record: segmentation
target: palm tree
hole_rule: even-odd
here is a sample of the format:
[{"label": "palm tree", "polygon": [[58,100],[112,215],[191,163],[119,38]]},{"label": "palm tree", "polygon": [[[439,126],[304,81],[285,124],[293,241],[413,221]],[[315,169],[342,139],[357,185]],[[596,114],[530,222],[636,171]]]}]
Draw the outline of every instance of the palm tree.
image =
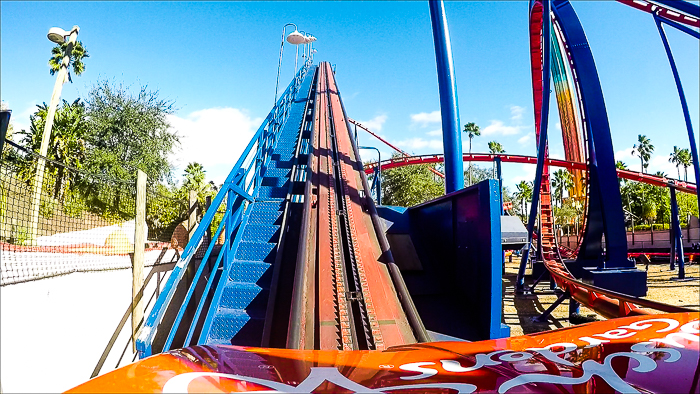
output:
[{"label": "palm tree", "polygon": [[574,182],[573,177],[567,170],[561,169],[554,172],[553,185],[555,199],[559,200],[560,203],[559,207],[563,206],[563,200],[564,190],[569,190],[574,187]]},{"label": "palm tree", "polygon": [[526,202],[532,199],[533,187],[531,182],[523,181],[516,185],[516,190],[515,197],[521,201],[521,206],[523,218],[524,220],[527,219]]},{"label": "palm tree", "polygon": [[678,172],[678,179],[680,179],[680,172],[681,160],[680,155],[681,157],[683,149],[679,149],[677,146],[673,146],[674,150],[673,151],[670,155],[669,162],[673,163],[676,167]]},{"label": "palm tree", "polygon": [[[470,123],[465,124],[463,131],[468,134],[469,142],[469,152],[471,155],[472,149],[472,139],[477,136],[481,135],[480,127],[473,122],[468,122]],[[472,183],[472,163],[470,159],[469,166],[469,185],[473,184]]]},{"label": "palm tree", "polygon": [[648,168],[648,163],[650,159],[651,154],[654,150],[654,147],[651,143],[650,139],[643,135],[638,135],[638,144],[633,145],[633,155],[639,155],[642,167],[640,172],[645,173],[645,169]]},{"label": "palm tree", "polygon": [[206,196],[214,194],[218,189],[213,181],[205,182],[206,172],[201,164],[197,162],[190,162],[187,166],[183,175],[185,179],[182,186],[182,190],[185,191],[194,190],[197,194],[197,198],[200,203],[204,203]]},{"label": "palm tree", "polygon": [[[82,59],[90,57],[86,49],[83,45],[81,41],[77,41],[73,46],[70,55],[68,68],[72,67],[73,71],[76,76],[80,76],[85,70],[85,66]],[[68,41],[55,46],[51,51],[52,55],[48,63],[50,67],[50,74],[53,75],[60,70],[63,59],[68,46]],[[69,71],[67,79],[72,82]]]},{"label": "palm tree", "polygon": [[[65,167],[69,166],[80,169],[82,166],[87,154],[85,139],[88,127],[85,117],[85,104],[78,98],[73,103],[63,100],[61,106],[56,111],[46,156],[54,162],[47,162],[47,172],[55,177],[53,197],[57,199],[62,199],[66,188],[72,188],[78,174],[72,171],[66,171]],[[35,152],[39,152],[48,109],[46,102],[42,105],[37,105],[37,111],[29,117],[31,122],[29,131],[21,130],[18,134],[23,136],[21,142],[26,147]],[[33,178],[37,163],[34,159],[30,165],[22,168],[19,174],[28,179]]]},{"label": "palm tree", "polygon": [[687,170],[692,164],[692,157],[689,149],[685,147],[685,149],[680,150],[679,159],[680,165],[684,167],[684,181],[687,181]]},{"label": "palm tree", "polygon": [[[503,146],[499,143],[495,141],[489,141],[488,144],[489,150],[491,154],[496,154],[505,153]],[[494,160],[493,167],[494,179],[496,176],[495,172],[496,166],[496,164]]]}]

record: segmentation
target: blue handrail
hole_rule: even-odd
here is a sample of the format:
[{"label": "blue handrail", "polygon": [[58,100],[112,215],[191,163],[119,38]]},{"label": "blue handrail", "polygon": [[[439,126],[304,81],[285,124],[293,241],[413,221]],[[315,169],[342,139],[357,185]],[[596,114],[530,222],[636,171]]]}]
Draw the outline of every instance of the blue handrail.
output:
[{"label": "blue handrail", "polygon": [[[215,265],[217,269],[222,256],[230,252],[232,238],[236,237],[247,206],[242,200],[253,202],[257,195],[262,177],[262,169],[266,167],[269,161],[278,136],[289,114],[290,109],[300,85],[311,66],[313,59],[308,59],[291,82],[276,104],[264,120],[231,170],[224,183],[185,247],[180,260],[172,272],[162,292],[158,298],[143,327],[136,342],[139,358],[143,358],[153,354],[152,345],[166,311],[174,296],[178,286],[191,262],[195,252],[201,244],[206,230],[210,228],[215,214],[226,199],[227,212],[224,216],[213,240],[223,231],[226,240]],[[193,295],[204,266],[213,248],[213,241],[208,247],[205,257],[196,274],[179,309],[178,314],[173,325],[170,329],[163,351],[169,350],[185,311]],[[211,273],[202,298],[199,302],[195,318],[192,320],[185,343],[190,341],[203,306],[202,300],[206,298],[212,286],[215,275]],[[236,213],[230,212],[234,206]]]}]

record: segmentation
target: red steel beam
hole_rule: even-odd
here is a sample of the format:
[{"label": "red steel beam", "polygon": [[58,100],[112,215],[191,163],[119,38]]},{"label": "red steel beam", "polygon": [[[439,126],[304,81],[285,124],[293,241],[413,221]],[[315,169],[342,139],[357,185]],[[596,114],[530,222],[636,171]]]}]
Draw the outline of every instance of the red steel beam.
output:
[{"label": "red steel beam", "polygon": [[673,10],[668,8],[663,5],[649,1],[643,0],[617,0],[618,2],[648,13],[652,14],[658,11],[660,16],[676,22],[696,27],[700,27],[700,21],[697,17],[683,13],[677,10]]},{"label": "red steel beam", "polygon": [[[358,122],[352,119],[348,118],[348,121],[353,124],[365,131],[376,138],[396,151],[400,153],[405,157],[410,157],[411,155],[404,151],[398,148],[387,141]],[[434,168],[429,167],[430,171],[442,178],[446,176]]]},{"label": "red steel beam", "polygon": [[[633,171],[617,169],[618,177],[635,181],[651,184],[656,186],[667,187],[670,183],[674,185],[677,190],[692,194],[696,194],[697,190],[696,185],[678,180],[665,178]],[[380,169],[385,170],[409,165],[413,165],[439,163],[444,160],[442,155],[437,154],[433,155],[426,155],[397,158],[382,161]],[[477,153],[469,154],[463,154],[463,161],[490,162],[494,161],[497,156],[504,162],[528,164],[536,164],[537,158],[533,156],[493,154],[481,154]],[[569,161],[558,159],[547,159],[547,164],[553,166],[587,171],[587,167],[586,163]],[[365,166],[365,173],[370,174],[378,164],[375,162],[369,163]]]}]

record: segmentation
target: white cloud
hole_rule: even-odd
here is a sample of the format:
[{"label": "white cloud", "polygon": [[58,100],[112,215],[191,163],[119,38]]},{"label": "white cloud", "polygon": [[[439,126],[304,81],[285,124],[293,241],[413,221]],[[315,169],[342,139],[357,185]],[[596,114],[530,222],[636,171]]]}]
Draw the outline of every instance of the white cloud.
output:
[{"label": "white cloud", "polygon": [[357,122],[364,126],[371,131],[376,133],[380,133],[383,127],[383,125],[387,119],[387,114],[381,114],[371,119],[366,121],[358,120]]},{"label": "white cloud", "polygon": [[506,126],[502,121],[498,120],[492,120],[490,125],[487,126],[482,129],[481,130],[482,135],[514,135],[519,133],[522,127],[523,126]]},{"label": "white cloud", "polygon": [[[651,174],[661,171],[670,177],[674,178],[678,177],[678,172],[674,164],[668,161],[669,156],[661,154],[655,154],[657,155],[652,155],[649,161],[649,165],[645,172]],[[641,162],[639,156],[633,155],[634,148],[630,148],[615,152],[615,160],[624,162],[631,171],[641,171]],[[681,178],[684,174],[683,170],[681,167]]]},{"label": "white cloud", "polygon": [[426,133],[429,136],[441,136],[442,134],[442,129],[435,129],[437,130],[433,130]]},{"label": "white cloud", "polygon": [[9,102],[3,102],[7,107],[8,109],[12,110],[12,114],[10,120],[15,132],[16,133],[22,130],[29,130],[31,124],[30,120],[30,116],[36,112],[37,108],[37,101],[29,103],[24,110],[18,111],[17,108],[13,108]]},{"label": "white cloud", "polygon": [[621,161],[626,164],[628,168],[632,171],[641,171],[641,164],[638,156],[634,156],[632,152],[633,152],[634,148],[628,148],[614,153],[615,161]]},{"label": "white cloud", "polygon": [[518,123],[523,120],[522,119],[525,109],[526,108],[515,105],[514,105],[510,107],[511,115],[511,120],[516,123]]},{"label": "white cloud", "polygon": [[199,162],[207,172],[207,178],[221,184],[262,122],[263,118],[252,118],[246,110],[226,107],[206,109],[193,112],[185,117],[173,115],[168,116],[171,127],[180,136],[181,150],[175,154],[174,164],[182,169],[190,162]]},{"label": "white cloud", "polygon": [[528,133],[521,137],[517,140],[518,144],[522,146],[533,145],[535,138],[535,132],[530,132],[532,133]]},{"label": "white cloud", "polygon": [[530,164],[520,164],[520,173],[510,179],[510,184],[517,184],[524,180],[531,183],[535,179],[536,165]]},{"label": "white cloud", "polygon": [[419,137],[395,142],[397,146],[410,150],[415,149],[421,149],[425,148],[436,149],[442,151],[442,140],[432,139],[428,140]]},{"label": "white cloud", "polygon": [[549,155],[551,159],[564,160],[565,160],[565,157],[563,153],[559,151],[551,151],[550,149]]},{"label": "white cloud", "polygon": [[[668,155],[660,155],[653,155],[649,162],[649,167],[647,172],[653,174],[658,171],[662,171],[667,177],[676,178],[678,177],[678,171],[674,164],[668,161],[669,157]],[[684,175],[684,171],[682,167],[680,168],[681,180]],[[691,172],[693,168],[689,168],[689,175]]]},{"label": "white cloud", "polygon": [[418,125],[421,127],[426,127],[430,124],[437,123],[441,123],[441,112],[438,110],[429,113],[425,112],[410,115],[412,125]]}]

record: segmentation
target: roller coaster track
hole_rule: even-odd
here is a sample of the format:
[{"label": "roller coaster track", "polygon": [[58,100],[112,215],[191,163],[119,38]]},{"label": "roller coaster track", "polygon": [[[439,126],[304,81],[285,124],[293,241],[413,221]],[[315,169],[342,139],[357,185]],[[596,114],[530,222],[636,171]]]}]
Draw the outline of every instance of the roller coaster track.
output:
[{"label": "roller coaster track", "polygon": [[[573,277],[559,258],[545,259],[545,265],[560,288],[570,294],[575,300],[608,318],[650,314],[653,310],[671,313],[676,312],[691,312],[691,309],[660,303],[607,290],[584,283]],[[698,192],[695,185],[680,181],[632,171],[618,169],[618,174],[620,178],[632,180],[658,186],[668,186],[671,182],[678,190],[694,194]],[[406,166],[439,163],[445,159],[442,155],[423,155],[398,158],[394,158],[378,163],[369,163],[365,165],[365,173],[372,173],[377,165],[381,165],[382,170],[386,170]],[[515,163],[536,164],[537,158],[532,156],[491,154],[463,154],[464,161],[491,162],[498,158],[504,162]],[[587,170],[586,163],[555,159],[547,159],[547,165],[565,168],[572,170]],[[554,257],[557,253],[548,253]]]},{"label": "roller coaster track", "polygon": [[[646,183],[656,186],[665,187],[672,184],[677,190],[693,194],[697,194],[697,189],[695,185],[691,183],[648,174],[634,171],[618,169],[617,172],[620,178]],[[420,155],[389,159],[381,162],[381,170],[387,170],[404,166],[440,163],[444,161],[443,155],[437,154],[431,155]],[[511,163],[536,164],[537,158],[533,156],[496,154],[483,154],[475,153],[473,154],[463,154],[463,161],[488,162],[492,162],[498,158],[503,162]],[[547,159],[547,164],[551,166],[569,169],[586,171],[587,167],[586,163],[557,159]],[[368,174],[372,173],[378,164],[375,162],[365,164],[365,173]]]},{"label": "roller coaster track", "polygon": [[[398,152],[405,157],[410,157],[411,155],[404,151],[398,148],[364,126],[358,122],[352,119],[348,119],[349,122],[360,128],[376,138],[393,149]],[[442,178],[446,178],[444,174],[434,168],[430,167],[429,166],[429,170],[434,174]]]},{"label": "roller coaster track", "polygon": [[618,2],[651,14],[657,12],[660,16],[673,21],[696,27],[700,27],[700,19],[697,14],[697,9],[693,10],[693,4],[679,1],[670,1],[666,0],[662,1],[634,0],[617,0]]},{"label": "roller coaster track", "polygon": [[[288,343],[288,347],[345,350],[381,350],[387,347],[416,341],[401,301],[392,281],[390,267],[379,262],[382,250],[369,213],[369,195],[366,191],[360,161],[352,140],[333,74],[329,63],[323,63],[318,67],[313,134],[313,153],[310,166],[313,195],[304,227],[310,234],[302,260],[306,266],[302,271],[316,280],[298,281],[305,284],[301,305],[302,311],[291,313],[302,318],[315,315],[313,321],[305,322],[302,332]],[[295,324],[294,317],[289,324]]]}]

